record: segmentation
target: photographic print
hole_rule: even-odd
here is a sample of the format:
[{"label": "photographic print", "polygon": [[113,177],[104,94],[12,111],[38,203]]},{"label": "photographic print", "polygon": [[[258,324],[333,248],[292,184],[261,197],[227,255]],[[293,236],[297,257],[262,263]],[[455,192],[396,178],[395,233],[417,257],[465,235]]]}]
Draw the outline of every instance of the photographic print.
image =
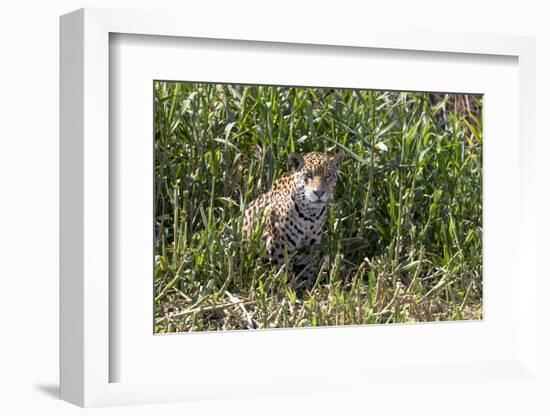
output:
[{"label": "photographic print", "polygon": [[381,324],[482,319],[483,303],[482,266],[483,96],[471,94],[347,89],[337,88],[154,81],[154,333],[160,333]]}]

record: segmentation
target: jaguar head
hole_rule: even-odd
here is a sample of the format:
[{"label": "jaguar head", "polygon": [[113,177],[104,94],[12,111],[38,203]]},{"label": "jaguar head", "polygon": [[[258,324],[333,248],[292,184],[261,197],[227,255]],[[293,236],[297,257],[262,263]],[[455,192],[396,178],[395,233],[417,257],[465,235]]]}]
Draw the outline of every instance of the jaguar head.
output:
[{"label": "jaguar head", "polygon": [[294,171],[294,179],[298,194],[298,198],[302,201],[314,207],[320,207],[332,201],[334,189],[338,178],[339,169],[344,159],[344,155],[341,151],[333,155],[316,152],[311,152],[303,155],[296,153],[289,154],[289,161],[291,166]]}]

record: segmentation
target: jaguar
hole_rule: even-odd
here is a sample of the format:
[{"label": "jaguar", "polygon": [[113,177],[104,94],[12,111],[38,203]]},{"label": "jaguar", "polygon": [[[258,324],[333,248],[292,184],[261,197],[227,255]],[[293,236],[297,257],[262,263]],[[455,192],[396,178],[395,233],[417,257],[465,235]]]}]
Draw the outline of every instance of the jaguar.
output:
[{"label": "jaguar", "polygon": [[257,227],[262,226],[261,242],[265,245],[267,257],[271,264],[279,268],[285,264],[291,274],[307,286],[319,273],[319,262],[314,261],[306,248],[320,244],[328,215],[328,204],[333,201],[335,187],[339,174],[339,170],[344,160],[344,155],[341,151],[333,155],[319,152],[310,152],[305,154],[291,153],[289,159],[290,170],[275,180],[270,190],[253,200],[245,209],[243,221],[243,235],[245,239],[250,239]]}]

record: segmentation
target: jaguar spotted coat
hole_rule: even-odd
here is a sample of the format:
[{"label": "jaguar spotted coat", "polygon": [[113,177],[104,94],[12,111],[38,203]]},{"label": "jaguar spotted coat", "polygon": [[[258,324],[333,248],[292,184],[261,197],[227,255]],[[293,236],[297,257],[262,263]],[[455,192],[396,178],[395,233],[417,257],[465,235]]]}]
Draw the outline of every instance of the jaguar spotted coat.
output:
[{"label": "jaguar spotted coat", "polygon": [[301,249],[320,243],[327,218],[328,203],[333,200],[333,194],[344,155],[340,152],[333,156],[324,153],[312,152],[304,155],[293,153],[288,156],[292,170],[284,174],[274,182],[270,191],[261,195],[247,206],[244,216],[243,227],[243,236],[248,239],[259,225],[263,227],[262,239],[265,244],[268,257],[272,264],[279,267],[287,263],[291,273],[300,277],[302,282],[309,282],[317,275],[318,266],[307,253],[297,254]]}]

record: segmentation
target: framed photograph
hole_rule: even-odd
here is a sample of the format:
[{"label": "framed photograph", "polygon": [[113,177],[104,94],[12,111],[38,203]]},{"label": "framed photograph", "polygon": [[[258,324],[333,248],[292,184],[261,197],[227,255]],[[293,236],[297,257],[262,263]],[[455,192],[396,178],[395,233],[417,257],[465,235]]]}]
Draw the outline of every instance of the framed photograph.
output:
[{"label": "framed photograph", "polygon": [[332,326],[482,319],[482,198],[483,96],[473,94],[384,91],[315,87],[231,84],[154,80],[154,207],[155,333]]},{"label": "framed photograph", "polygon": [[329,37],[320,30],[281,32],[270,26],[236,36],[229,23],[211,29],[173,14],[85,9],[61,17],[61,398],[84,407],[285,394],[368,391],[374,395],[438,384],[461,383],[498,397],[498,383],[536,386],[536,323],[527,317],[536,315],[535,231],[533,174],[535,167],[535,49],[533,38],[465,33],[383,32],[351,29]]}]

